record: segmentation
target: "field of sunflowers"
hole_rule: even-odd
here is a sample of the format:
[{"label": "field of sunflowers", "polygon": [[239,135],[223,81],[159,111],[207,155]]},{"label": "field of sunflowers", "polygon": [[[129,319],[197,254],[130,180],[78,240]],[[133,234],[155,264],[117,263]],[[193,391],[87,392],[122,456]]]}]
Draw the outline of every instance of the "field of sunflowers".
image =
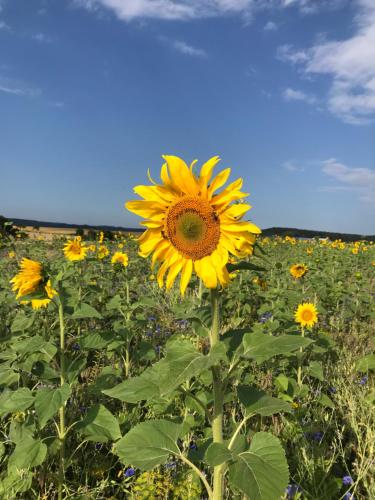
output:
[{"label": "field of sunflowers", "polygon": [[[134,191],[145,200],[127,202],[127,208],[145,219],[146,232],[140,238],[133,234],[98,232],[93,241],[80,236],[68,240],[60,237],[51,242],[25,239],[16,231],[4,231],[0,243],[0,461],[0,499],[166,499],[334,500],[375,499],[375,398],[374,311],[375,244],[364,241],[353,242],[264,238],[254,224],[241,219],[250,207],[242,201],[241,182],[236,181],[215,195],[228,179],[230,171],[224,170],[211,181],[214,159],[204,164],[198,177],[168,156],[161,185],[137,186]],[[169,206],[163,214],[160,199]]]}]

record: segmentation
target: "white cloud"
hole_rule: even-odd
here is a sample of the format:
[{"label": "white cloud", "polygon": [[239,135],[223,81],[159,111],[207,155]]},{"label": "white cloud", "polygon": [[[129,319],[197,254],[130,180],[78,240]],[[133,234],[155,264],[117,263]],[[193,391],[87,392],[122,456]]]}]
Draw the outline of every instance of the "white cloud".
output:
[{"label": "white cloud", "polygon": [[283,98],[287,101],[301,101],[305,102],[309,104],[316,104],[317,100],[313,95],[305,93],[305,92],[298,90],[293,89],[291,88],[287,88],[282,92]]},{"label": "white cloud", "polygon": [[265,25],[263,29],[265,30],[263,31],[274,31],[278,29],[277,24],[271,21],[268,21]]},{"label": "white cloud", "polygon": [[356,0],[358,11],[355,21],[355,33],[348,39],[337,41],[325,41],[317,44],[306,50],[294,50],[289,46],[282,46],[278,52],[278,57],[289,62],[302,65],[305,74],[318,74],[331,76],[331,83],[327,98],[327,105],[329,110],[344,121],[353,124],[366,124],[374,121],[375,117],[375,0]]},{"label": "white cloud", "polygon": [[300,172],[304,171],[304,168],[298,165],[293,161],[288,160],[288,161],[283,162],[282,167],[290,172]]},{"label": "white cloud", "polygon": [[181,41],[175,40],[177,41],[173,41],[172,45],[174,49],[182,53],[190,56],[201,57],[207,57],[207,52],[202,49],[194,47],[190,45],[183,41]]},{"label": "white cloud", "polygon": [[10,28],[8,24],[1,20],[0,21],[0,30],[10,30]]},{"label": "white cloud", "polygon": [[373,169],[358,167],[349,167],[332,158],[323,162],[322,167],[323,173],[339,182],[339,184],[335,186],[326,186],[321,189],[325,191],[353,191],[358,193],[361,200],[368,202],[375,202],[375,170]]},{"label": "white cloud", "polygon": [[40,32],[32,35],[32,39],[41,43],[49,43],[52,41],[50,37],[47,35],[43,33]]},{"label": "white cloud", "polygon": [[255,8],[260,8],[271,6],[275,0],[73,0],[73,3],[89,10],[94,11],[101,7],[109,9],[113,11],[119,19],[126,21],[130,21],[137,18],[149,18],[169,20],[188,20],[197,18],[218,16],[228,14],[242,14],[245,16],[249,16]]},{"label": "white cloud", "polygon": [[23,82],[9,78],[1,77],[0,75],[0,92],[6,93],[18,96],[35,97],[41,94],[41,90],[36,88],[31,87],[27,85]]}]

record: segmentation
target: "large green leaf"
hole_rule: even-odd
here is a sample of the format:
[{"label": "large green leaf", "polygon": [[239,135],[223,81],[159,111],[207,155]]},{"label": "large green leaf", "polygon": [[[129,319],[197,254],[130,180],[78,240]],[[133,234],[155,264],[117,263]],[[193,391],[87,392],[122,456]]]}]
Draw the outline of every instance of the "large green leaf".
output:
[{"label": "large green leaf", "polygon": [[0,402],[0,416],[9,413],[19,411],[23,411],[31,406],[34,402],[34,397],[30,389],[26,388],[21,388],[13,392],[8,391],[4,391],[1,395]]},{"label": "large green leaf", "polygon": [[218,364],[221,360],[225,359],[225,347],[220,344],[207,355],[203,355],[198,351],[189,340],[177,340],[169,343],[165,360],[168,365],[168,373],[160,380],[161,394],[167,394],[171,392],[180,385],[186,381],[198,375],[212,366]]},{"label": "large green leaf", "polygon": [[168,372],[168,366],[164,359],[146,369],[140,376],[130,378],[110,389],[104,390],[102,392],[107,395],[125,402],[134,403],[144,400],[150,400],[161,397],[160,380],[166,376]]},{"label": "large green leaf", "polygon": [[61,387],[56,389],[51,389],[47,388],[38,390],[35,399],[35,409],[37,413],[39,420],[40,427],[43,428],[51,417],[53,417],[68,399],[71,393],[70,385],[65,384]]},{"label": "large green leaf", "polygon": [[100,319],[103,317],[101,315],[95,308],[88,304],[84,303],[81,303],[76,306],[72,315],[72,319],[97,318]]},{"label": "large green leaf", "polygon": [[221,464],[232,459],[232,454],[231,452],[224,443],[211,443],[207,449],[205,455],[205,460],[208,464],[212,466],[216,466]]},{"label": "large green leaf", "polygon": [[289,335],[273,336],[264,334],[262,333],[254,332],[244,335],[243,342],[244,351],[242,354],[244,357],[254,359],[257,363],[261,363],[277,355],[288,354],[302,347],[303,349],[313,342],[308,338],[295,335]]},{"label": "large green leaf", "polygon": [[47,452],[47,446],[40,440],[36,440],[29,436],[25,436],[23,440],[17,443],[16,447],[9,459],[8,468],[16,467],[18,469],[25,469],[37,466],[41,464],[45,460]]},{"label": "large green leaf", "polygon": [[260,391],[253,387],[241,385],[238,388],[238,395],[240,402],[246,407],[246,414],[258,414],[262,416],[268,416],[282,412],[291,412],[291,407],[286,401],[267,395],[264,391]]},{"label": "large green leaf", "polygon": [[87,349],[102,349],[106,347],[112,343],[116,336],[113,332],[90,332],[90,333],[80,338],[79,338],[78,342],[82,349],[86,350]]},{"label": "large green leaf", "polygon": [[75,427],[78,431],[82,432],[86,439],[91,441],[104,442],[111,440],[115,441],[121,438],[121,434],[119,424],[117,420],[109,410],[105,406],[98,404],[90,408],[85,418]]},{"label": "large green leaf", "polygon": [[229,476],[230,484],[239,489],[252,500],[279,500],[283,494],[288,483],[288,467],[284,451],[278,439],[270,433],[262,432],[258,432],[253,436],[249,450],[238,454],[237,459],[233,464],[229,466]]},{"label": "large green leaf", "polygon": [[267,270],[263,267],[258,266],[252,263],[245,261],[239,261],[239,262],[231,264],[231,263],[227,264],[227,269],[229,273],[240,270],[248,270],[258,272],[263,272]]},{"label": "large green leaf", "polygon": [[357,370],[361,372],[366,372],[370,370],[375,370],[375,354],[371,354],[363,357],[357,360],[356,367]]},{"label": "large green leaf", "polygon": [[158,399],[169,394],[185,381],[197,376],[212,366],[216,364],[225,357],[225,347],[220,345],[209,354],[204,355],[197,351],[191,342],[187,340],[175,340],[168,343],[167,348],[167,353],[165,358],[144,371],[140,376],[131,378],[125,381],[111,389],[103,391],[104,394],[128,402],[135,403],[143,400]]},{"label": "large green leaf", "polygon": [[125,464],[130,464],[143,470],[150,470],[159,465],[165,463],[170,455],[180,455],[180,451],[177,444],[177,439],[181,437],[183,430],[182,424],[173,423],[166,420],[155,420],[141,423],[137,425],[132,429],[120,440],[115,444],[115,450],[121,461]]}]

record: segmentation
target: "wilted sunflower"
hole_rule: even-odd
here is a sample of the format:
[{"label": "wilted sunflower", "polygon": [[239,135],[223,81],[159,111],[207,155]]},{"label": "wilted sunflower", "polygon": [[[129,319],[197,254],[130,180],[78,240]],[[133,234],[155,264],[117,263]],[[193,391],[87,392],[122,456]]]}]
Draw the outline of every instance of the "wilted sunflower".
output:
[{"label": "wilted sunflower", "polygon": [[31,301],[31,305],[34,310],[41,309],[39,308],[47,307],[51,300],[56,294],[57,296],[57,291],[52,288],[51,282],[49,279],[48,281],[44,288],[47,295],[47,297],[43,299],[32,299]]},{"label": "wilted sunflower", "polygon": [[85,259],[87,251],[87,247],[85,247],[85,244],[81,242],[81,237],[78,236],[72,240],[68,240],[64,247],[64,253],[67,259],[71,261],[79,261]]},{"label": "wilted sunflower", "polygon": [[318,320],[318,313],[316,308],[314,304],[310,303],[304,303],[300,304],[295,312],[295,321],[303,326],[312,327]]},{"label": "wilted sunflower", "polygon": [[98,257],[99,259],[103,259],[107,256],[109,255],[109,251],[107,247],[103,245],[101,245],[98,249]]},{"label": "wilted sunflower", "polygon": [[115,252],[113,256],[112,255],[111,263],[114,264],[121,264],[125,267],[127,267],[128,263],[128,255],[125,253],[119,252]]},{"label": "wilted sunflower", "polygon": [[13,285],[12,289],[14,292],[18,291],[16,298],[19,298],[36,292],[39,286],[43,280],[43,268],[41,263],[27,258],[23,258],[20,265],[20,270],[18,274],[10,281]]},{"label": "wilted sunflower", "polygon": [[219,282],[222,286],[227,285],[230,279],[226,266],[230,253],[238,257],[242,257],[251,253],[256,237],[261,231],[257,226],[250,222],[240,220],[251,207],[246,203],[230,204],[248,196],[241,191],[243,180],[239,179],[230,184],[219,193],[215,194],[227,181],[231,171],[228,167],[211,180],[214,167],[220,160],[216,155],[201,166],[200,175],[196,176],[193,171],[194,161],[189,168],[183,160],[175,156],[162,156],[166,162],[162,167],[161,172],[162,184],[157,184],[149,177],[154,186],[136,186],[134,190],[143,200],[127,202],[125,206],[129,210],[147,220],[141,224],[148,228],[139,239],[141,256],[148,257],[153,251],[152,266],[157,262],[161,263],[157,276],[159,286],[162,287],[167,269],[166,288],[171,288],[177,276],[181,272],[180,290],[183,295],[191,277],[193,269],[208,288],[216,288]]},{"label": "wilted sunflower", "polygon": [[307,273],[308,269],[304,264],[295,264],[291,266],[289,270],[291,275],[295,278],[297,279],[302,277]]}]

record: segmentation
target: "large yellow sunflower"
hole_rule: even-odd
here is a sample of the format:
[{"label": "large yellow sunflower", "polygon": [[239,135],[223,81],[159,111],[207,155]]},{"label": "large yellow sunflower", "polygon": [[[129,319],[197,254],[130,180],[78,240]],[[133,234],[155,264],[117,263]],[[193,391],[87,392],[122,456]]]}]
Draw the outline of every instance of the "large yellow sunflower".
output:
[{"label": "large yellow sunflower", "polygon": [[208,288],[216,288],[218,284],[226,286],[230,280],[226,267],[230,253],[237,257],[242,257],[251,253],[256,237],[261,231],[257,226],[250,222],[240,220],[251,207],[243,202],[232,204],[232,202],[241,200],[248,195],[241,191],[243,180],[239,179],[230,184],[220,192],[216,193],[228,180],[231,170],[227,168],[219,173],[212,179],[213,169],[220,159],[216,155],[201,166],[199,177],[193,172],[194,162],[189,168],[183,160],[175,156],[163,156],[166,163],[161,167],[161,185],[152,181],[154,186],[136,186],[134,190],[143,200],[127,202],[125,206],[129,210],[146,219],[142,224],[148,228],[139,239],[141,256],[148,257],[153,251],[152,266],[157,262],[161,263],[157,276],[159,287],[163,286],[167,270],[166,289],[171,288],[177,276],[181,271],[180,290],[184,293],[194,270]]},{"label": "large yellow sunflower", "polygon": [[68,240],[64,247],[64,253],[67,259],[71,261],[79,261],[85,259],[87,251],[87,247],[85,247],[85,244],[81,242],[81,237],[78,236],[72,240]]},{"label": "large yellow sunflower", "polygon": [[41,263],[27,258],[23,258],[20,265],[20,272],[10,281],[13,285],[12,289],[14,292],[18,292],[16,297],[17,299],[35,292],[38,288],[43,279],[43,269]]},{"label": "large yellow sunflower", "polygon": [[316,308],[314,304],[310,303],[304,303],[300,304],[295,312],[295,321],[302,326],[312,327],[318,320],[318,313]]},{"label": "large yellow sunflower", "polygon": [[304,264],[295,264],[290,267],[290,273],[294,278],[298,279],[302,277],[307,273],[308,269]]}]

